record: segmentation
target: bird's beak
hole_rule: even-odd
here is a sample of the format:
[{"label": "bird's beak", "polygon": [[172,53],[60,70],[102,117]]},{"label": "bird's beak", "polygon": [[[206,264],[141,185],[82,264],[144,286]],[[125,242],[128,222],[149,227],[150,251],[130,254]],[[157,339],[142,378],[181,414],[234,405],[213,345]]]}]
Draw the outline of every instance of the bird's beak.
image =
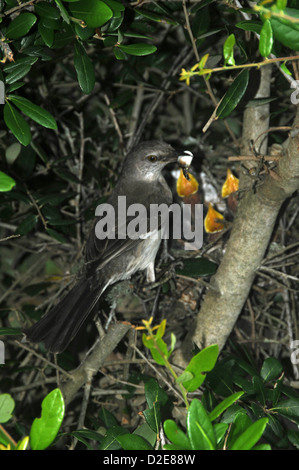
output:
[{"label": "bird's beak", "polygon": [[179,154],[178,152],[173,149],[170,151],[166,153],[168,154],[163,155],[160,161],[164,163],[164,164],[173,163],[177,162]]},{"label": "bird's beak", "polygon": [[187,170],[190,166],[193,158],[193,154],[189,151],[177,151],[173,149],[173,151],[164,156],[161,160],[164,164],[171,163],[178,163],[181,168],[186,168]]}]

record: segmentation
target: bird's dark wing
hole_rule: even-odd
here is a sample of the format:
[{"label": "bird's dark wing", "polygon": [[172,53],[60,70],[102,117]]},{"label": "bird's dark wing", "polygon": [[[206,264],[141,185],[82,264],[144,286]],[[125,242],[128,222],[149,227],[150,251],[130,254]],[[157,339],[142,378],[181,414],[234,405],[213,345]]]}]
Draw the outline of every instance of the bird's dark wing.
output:
[{"label": "bird's dark wing", "polygon": [[132,239],[128,238],[124,239],[101,239],[97,238],[95,233],[95,229],[92,229],[86,244],[85,255],[86,266],[88,271],[88,264],[90,267],[95,266],[97,270],[101,269],[105,266],[113,259],[128,251],[129,251],[135,247],[137,248],[138,244],[143,240],[139,239]]},{"label": "bird's dark wing", "polygon": [[[86,245],[85,254],[85,258],[87,265],[93,266],[100,270],[110,262],[110,260],[120,255],[133,249],[137,249],[143,238],[141,238],[149,233],[150,227],[149,210],[150,204],[171,203],[173,195],[169,194],[166,199],[164,189],[159,183],[149,185],[151,190],[147,191],[143,182],[142,186],[135,185],[127,199],[127,207],[129,207],[131,200],[135,202],[139,200],[139,203],[143,205],[147,210],[145,230],[140,230],[140,238],[129,238],[128,235],[123,239],[119,237],[119,233],[124,233],[124,227],[117,224],[118,219],[117,214],[117,201],[113,194],[108,200],[115,209],[115,225],[114,232],[115,238],[107,238],[101,239],[96,236],[95,224],[89,235]],[[136,217],[134,216],[127,216],[125,220],[126,226]],[[161,221],[157,220],[157,229],[160,230]],[[146,197],[147,193],[151,196]]]}]

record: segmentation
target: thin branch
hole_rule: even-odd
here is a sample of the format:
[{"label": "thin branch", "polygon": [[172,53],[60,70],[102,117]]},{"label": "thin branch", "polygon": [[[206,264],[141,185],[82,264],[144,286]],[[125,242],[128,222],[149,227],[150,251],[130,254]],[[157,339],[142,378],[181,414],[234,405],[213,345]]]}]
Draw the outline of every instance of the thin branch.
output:
[{"label": "thin branch", "polygon": [[33,354],[46,364],[47,364],[59,371],[61,373],[68,378],[72,379],[72,375],[56,364],[51,361],[47,359],[42,355],[38,353],[33,349],[21,342],[17,340],[13,341],[21,348],[26,350]]},{"label": "thin branch", "polygon": [[116,131],[119,138],[120,143],[120,147],[121,151],[123,150],[124,142],[123,135],[121,130],[115,113],[112,107],[111,106],[110,100],[107,94],[105,92],[104,94],[104,98],[108,108],[110,114]]}]

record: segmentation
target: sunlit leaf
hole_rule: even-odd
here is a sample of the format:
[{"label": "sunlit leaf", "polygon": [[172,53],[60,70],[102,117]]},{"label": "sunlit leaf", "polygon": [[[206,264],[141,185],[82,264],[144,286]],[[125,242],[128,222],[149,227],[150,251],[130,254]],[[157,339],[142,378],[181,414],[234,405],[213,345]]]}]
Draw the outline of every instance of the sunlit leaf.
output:
[{"label": "sunlit leaf", "polygon": [[42,408],[41,417],[34,420],[30,431],[30,445],[32,450],[45,450],[53,442],[59,430],[64,417],[65,408],[63,396],[60,389],[54,389],[43,400],[41,407]]},{"label": "sunlit leaf", "polygon": [[108,21],[114,15],[110,7],[104,2],[100,0],[80,0],[75,2],[70,3],[69,7],[74,17],[83,20],[86,24],[88,26],[92,28],[96,28],[101,26]]},{"label": "sunlit leaf", "polygon": [[0,172],[0,192],[6,192],[11,190],[16,184],[15,180],[8,175],[1,171]]}]

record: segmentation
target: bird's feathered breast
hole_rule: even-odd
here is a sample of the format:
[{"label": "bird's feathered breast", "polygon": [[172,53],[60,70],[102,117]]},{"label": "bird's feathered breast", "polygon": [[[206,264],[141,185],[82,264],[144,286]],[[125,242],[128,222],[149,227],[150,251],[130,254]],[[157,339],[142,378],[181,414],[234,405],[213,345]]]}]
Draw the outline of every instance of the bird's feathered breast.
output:
[{"label": "bird's feathered breast", "polygon": [[[124,239],[119,237],[120,229],[124,234],[123,227],[118,227],[119,214],[119,210],[123,211],[123,204],[119,204],[120,196],[125,196],[125,201],[126,209],[133,204],[140,204],[145,208],[146,214],[146,231],[143,235],[145,237],[150,228],[150,209],[151,205],[171,205],[173,197],[172,193],[162,175],[156,182],[139,182],[130,187],[130,191],[125,191],[121,184],[117,184],[106,203],[113,207],[115,216],[115,239],[107,238],[101,239],[96,236],[96,226],[98,218],[90,232],[86,245],[85,256],[87,264],[94,265],[95,262],[99,270],[100,268],[106,266],[112,258],[121,254],[137,246],[138,242],[143,240],[143,236],[140,240],[132,239],[128,236]],[[132,215],[128,216],[122,213],[122,220],[125,220],[126,226],[137,216]]]}]

